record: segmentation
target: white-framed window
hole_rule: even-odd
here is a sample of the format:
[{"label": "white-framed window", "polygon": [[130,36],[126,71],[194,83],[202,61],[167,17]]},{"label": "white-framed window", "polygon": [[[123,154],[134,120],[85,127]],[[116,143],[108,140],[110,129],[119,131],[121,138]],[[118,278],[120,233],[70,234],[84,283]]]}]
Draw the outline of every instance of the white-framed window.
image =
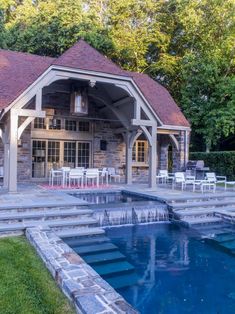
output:
[{"label": "white-framed window", "polygon": [[34,121],[34,128],[37,129],[46,129],[45,119],[43,118],[35,118]]},{"label": "white-framed window", "polygon": [[56,130],[61,130],[61,119],[55,118],[51,119],[49,119],[49,129]]},{"label": "white-framed window", "polygon": [[134,163],[143,164],[147,164],[148,162],[148,142],[143,140],[138,140],[134,143],[132,153],[132,160]]},{"label": "white-framed window", "polygon": [[32,178],[46,178],[52,168],[57,169],[63,166],[68,166],[72,168],[77,167],[82,167],[89,168],[91,165],[91,141],[74,141],[48,140],[32,139]]}]

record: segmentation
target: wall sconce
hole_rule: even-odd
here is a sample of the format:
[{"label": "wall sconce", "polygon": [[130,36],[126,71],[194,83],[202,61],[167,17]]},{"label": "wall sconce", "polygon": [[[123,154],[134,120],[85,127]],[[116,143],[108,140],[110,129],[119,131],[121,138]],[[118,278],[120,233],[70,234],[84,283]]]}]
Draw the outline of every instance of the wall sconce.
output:
[{"label": "wall sconce", "polygon": [[102,151],[106,151],[107,149],[107,141],[105,140],[100,140],[100,150]]}]

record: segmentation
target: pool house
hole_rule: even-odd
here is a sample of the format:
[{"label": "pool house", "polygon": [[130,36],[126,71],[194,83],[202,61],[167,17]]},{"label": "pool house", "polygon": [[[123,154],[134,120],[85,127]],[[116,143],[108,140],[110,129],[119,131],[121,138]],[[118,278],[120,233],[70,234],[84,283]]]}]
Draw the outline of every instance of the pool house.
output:
[{"label": "pool house", "polygon": [[114,167],[121,177],[122,182],[129,184],[140,181],[148,182],[149,186],[154,188],[156,184],[156,174],[158,169],[180,170],[184,167],[188,159],[188,153],[190,125],[169,93],[164,87],[146,75],[123,70],[84,41],[81,40],[57,58],[52,58],[5,50],[0,50],[0,164],[2,170],[3,186],[11,192],[17,192],[17,182],[42,181],[47,181],[51,169],[58,169],[63,166],[73,168],[79,167],[92,168]]}]

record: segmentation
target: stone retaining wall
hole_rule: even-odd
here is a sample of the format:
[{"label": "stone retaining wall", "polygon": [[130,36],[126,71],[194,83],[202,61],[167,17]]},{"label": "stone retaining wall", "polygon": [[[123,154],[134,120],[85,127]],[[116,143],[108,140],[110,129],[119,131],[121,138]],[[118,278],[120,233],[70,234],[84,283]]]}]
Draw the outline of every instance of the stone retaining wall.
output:
[{"label": "stone retaining wall", "polygon": [[110,314],[115,313],[120,314],[124,313],[129,314],[137,314],[138,312],[131,307],[109,284],[104,280],[78,255],[66,244],[49,228],[38,228],[28,228],[26,231],[26,236],[29,241],[34,247],[41,258],[63,292],[74,305],[77,313],[88,314]]}]

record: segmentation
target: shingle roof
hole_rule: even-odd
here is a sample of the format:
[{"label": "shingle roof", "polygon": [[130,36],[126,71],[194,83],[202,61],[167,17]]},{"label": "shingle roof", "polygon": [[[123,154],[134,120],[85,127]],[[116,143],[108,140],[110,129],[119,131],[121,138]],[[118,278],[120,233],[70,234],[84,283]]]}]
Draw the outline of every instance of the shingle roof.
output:
[{"label": "shingle roof", "polygon": [[131,77],[155,112],[162,122],[167,125],[183,126],[188,127],[189,123],[167,90],[167,89],[152,79],[147,75],[123,70],[84,41],[82,39],[56,59],[48,57],[44,57],[30,54],[0,49],[0,109],[4,109],[8,106],[47,69],[50,65],[54,65],[80,69],[111,74]]},{"label": "shingle roof", "polygon": [[119,75],[125,74],[123,70],[109,59],[100,53],[95,49],[88,44],[84,40],[80,40],[73,46],[66,51],[59,57],[55,60],[54,64],[57,65],[86,70],[91,70],[93,71]]},{"label": "shingle roof", "polygon": [[50,66],[54,59],[49,57],[44,57],[30,54],[26,53],[16,52],[8,50],[4,50],[0,49],[0,109],[4,109],[10,104],[29,86]]}]

